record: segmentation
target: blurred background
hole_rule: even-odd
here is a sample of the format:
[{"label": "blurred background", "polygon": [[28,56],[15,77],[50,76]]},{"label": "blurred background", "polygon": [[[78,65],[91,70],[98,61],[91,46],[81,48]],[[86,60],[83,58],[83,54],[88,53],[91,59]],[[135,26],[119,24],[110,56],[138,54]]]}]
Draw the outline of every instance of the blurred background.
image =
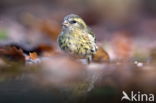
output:
[{"label": "blurred background", "polygon": [[[72,102],[83,103],[94,103],[98,101],[98,103],[109,102],[115,103],[120,101],[122,94],[122,90],[131,91],[140,91],[144,93],[156,93],[156,83],[154,83],[156,76],[156,24],[156,0],[0,0],[0,103],[26,103],[30,102],[37,103],[61,102],[66,103]],[[70,58],[61,53],[58,53],[57,37],[61,30],[61,24],[65,16],[72,13],[80,15],[95,34],[97,39],[97,44],[104,48],[108,54],[111,62],[109,63],[105,63],[105,54],[100,55],[100,58],[96,59],[98,64],[85,65]],[[100,61],[104,59],[104,61]]]},{"label": "blurred background", "polygon": [[[92,30],[96,35],[97,41],[102,43],[104,42],[115,41],[117,37],[125,35],[129,38],[133,38],[133,42],[139,42],[137,45],[144,46],[148,45],[150,47],[155,45],[155,26],[156,6],[155,8],[156,3],[155,0],[125,0],[115,0],[117,1],[111,0],[73,0],[12,0],[14,1],[6,0],[0,0],[0,35],[1,39],[0,44],[3,45],[14,43],[21,45],[26,48],[30,49],[32,47],[37,46],[42,43],[51,45],[52,41],[54,44],[61,29],[61,24],[63,20],[64,16],[73,13],[81,16],[92,29]],[[144,44],[142,45],[140,44],[140,41]]]},{"label": "blurred background", "polygon": [[[129,35],[132,36],[139,36],[139,38],[154,39],[155,27],[156,6],[155,8],[156,3],[155,0],[125,0],[115,0],[117,1],[111,0],[57,0],[12,0],[14,1],[6,0],[1,0],[0,3],[0,9],[1,19],[0,17],[1,22],[0,22],[2,27],[5,26],[9,27],[7,26],[15,25],[12,22],[18,23],[16,25],[22,25],[21,29],[25,29],[24,30],[33,25],[37,25],[38,21],[39,20],[50,24],[53,23],[53,28],[59,28],[64,16],[69,15],[67,14],[74,13],[80,15],[93,30],[94,31],[96,35],[98,40],[104,40],[109,38],[109,40],[114,33],[114,32],[119,31],[126,31],[130,33]],[[29,32],[25,34],[29,35]],[[41,23],[43,26],[44,24]],[[55,23],[56,26],[54,26]]]}]

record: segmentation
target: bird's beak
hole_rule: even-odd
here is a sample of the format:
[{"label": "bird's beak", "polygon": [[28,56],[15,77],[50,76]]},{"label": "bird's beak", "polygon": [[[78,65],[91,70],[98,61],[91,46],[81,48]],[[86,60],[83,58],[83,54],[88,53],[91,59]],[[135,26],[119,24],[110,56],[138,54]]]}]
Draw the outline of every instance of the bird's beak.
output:
[{"label": "bird's beak", "polygon": [[63,26],[67,27],[69,24],[67,20],[66,20],[62,23],[62,27]]}]

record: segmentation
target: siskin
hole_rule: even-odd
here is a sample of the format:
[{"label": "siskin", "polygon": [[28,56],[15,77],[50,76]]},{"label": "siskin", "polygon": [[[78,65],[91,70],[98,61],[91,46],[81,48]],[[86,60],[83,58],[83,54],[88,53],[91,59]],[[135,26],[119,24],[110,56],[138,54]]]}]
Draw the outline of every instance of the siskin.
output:
[{"label": "siskin", "polygon": [[91,28],[88,28],[86,24],[83,20],[82,18],[77,15],[73,14],[71,14],[66,16],[65,16],[64,20],[62,24],[62,30],[58,37],[58,42],[59,46],[61,49],[62,50],[68,54],[69,54],[75,57],[81,58],[85,58],[88,62],[89,64],[92,59],[93,54],[95,54],[97,50],[96,40],[95,36],[90,29]]}]

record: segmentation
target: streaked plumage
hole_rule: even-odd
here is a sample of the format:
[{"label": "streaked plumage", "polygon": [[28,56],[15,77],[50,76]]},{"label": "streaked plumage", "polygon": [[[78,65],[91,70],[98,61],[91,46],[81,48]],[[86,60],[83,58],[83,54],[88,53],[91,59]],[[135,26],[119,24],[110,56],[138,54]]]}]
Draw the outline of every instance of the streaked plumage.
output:
[{"label": "streaked plumage", "polygon": [[68,15],[64,18],[62,30],[58,38],[58,43],[60,48],[67,53],[73,56],[79,57],[82,58],[87,58],[85,59],[91,58],[93,54],[97,51],[97,47],[95,41],[96,43],[95,36],[87,26],[83,20],[77,15],[73,14],[69,14],[71,15]]}]

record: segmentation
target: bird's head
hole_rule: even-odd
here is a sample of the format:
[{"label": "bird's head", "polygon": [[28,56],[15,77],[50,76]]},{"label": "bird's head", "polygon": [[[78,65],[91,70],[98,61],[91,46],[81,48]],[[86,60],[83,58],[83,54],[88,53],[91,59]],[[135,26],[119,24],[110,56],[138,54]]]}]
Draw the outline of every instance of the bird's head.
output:
[{"label": "bird's head", "polygon": [[66,16],[65,15],[64,20],[62,24],[64,29],[74,30],[77,29],[83,30],[84,29],[87,27],[85,22],[84,22],[82,18],[77,15],[73,14],[71,14]]}]

